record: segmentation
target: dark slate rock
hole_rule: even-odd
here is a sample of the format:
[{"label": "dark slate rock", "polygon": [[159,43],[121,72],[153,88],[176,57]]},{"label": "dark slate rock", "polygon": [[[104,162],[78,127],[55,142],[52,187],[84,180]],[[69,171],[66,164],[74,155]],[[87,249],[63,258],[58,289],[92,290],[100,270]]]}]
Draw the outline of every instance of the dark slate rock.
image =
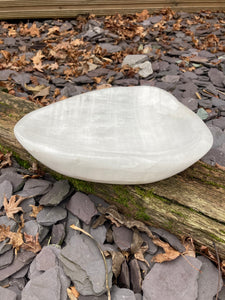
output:
[{"label": "dark slate rock", "polygon": [[56,181],[53,185],[52,189],[40,199],[39,203],[40,205],[49,206],[55,206],[65,199],[68,194],[70,190],[70,185],[68,181],[66,180],[62,180],[60,181]]},{"label": "dark slate rock", "polygon": [[155,299],[160,300],[180,300],[182,294],[182,300],[196,299],[198,294],[198,285],[197,280],[200,274],[199,270],[202,264],[198,259],[191,257],[186,256],[190,263],[190,265],[182,256],[172,261],[161,263],[163,264],[156,263],[144,279],[142,287],[143,289],[143,300]]},{"label": "dark slate rock", "polygon": [[185,250],[185,248],[181,243],[177,237],[166,230],[164,229],[152,227],[150,227],[150,229],[154,235],[154,233],[156,234],[171,245],[172,247],[180,252],[184,252]]},{"label": "dark slate rock", "polygon": [[113,81],[113,85],[124,86],[134,86],[138,85],[138,80],[134,78],[128,78],[126,79],[118,79]]},{"label": "dark slate rock", "polygon": [[225,144],[222,144],[221,146],[217,148],[213,148],[209,150],[209,151],[205,156],[201,158],[202,161],[210,165],[215,166],[216,163],[221,164],[219,165],[225,166]]},{"label": "dark slate rock", "polygon": [[[217,300],[224,300],[225,298],[225,282],[224,285],[220,292],[219,293],[219,299]],[[214,300],[214,299],[213,298],[213,300]]]},{"label": "dark slate rock", "polygon": [[221,111],[225,111],[225,101],[222,100],[215,97],[213,97],[212,100],[212,105],[216,107]]},{"label": "dark slate rock", "polygon": [[70,285],[70,281],[65,275],[63,271],[60,267],[56,266],[54,267],[49,269],[42,274],[30,280],[25,287],[22,292],[22,299],[24,300],[37,299],[47,300],[51,299],[58,300],[67,300],[67,294],[66,290]]},{"label": "dark slate rock", "polygon": [[92,194],[88,194],[88,196],[95,205],[96,207],[101,206],[106,208],[110,205],[106,202],[105,201],[105,200],[97,196]]},{"label": "dark slate rock", "polygon": [[200,107],[207,108],[212,108],[212,101],[207,99],[202,99],[198,101]]},{"label": "dark slate rock", "polygon": [[79,192],[76,192],[67,203],[66,207],[69,211],[75,215],[81,220],[87,224],[89,224],[91,220],[92,217],[97,214],[97,211],[94,204],[90,199],[88,196],[83,193]]},{"label": "dark slate rock", "polygon": [[6,267],[12,263],[14,256],[12,248],[11,250],[5,252],[4,254],[0,255],[0,269],[2,269]]},{"label": "dark slate rock", "polygon": [[81,86],[77,86],[73,84],[66,84],[66,85],[61,91],[61,96],[70,97],[81,94],[81,93],[85,92],[85,89]]},{"label": "dark slate rock", "polygon": [[33,197],[31,198],[25,199],[20,205],[21,209],[22,208],[24,212],[24,220],[27,221],[31,220],[34,218],[29,215],[31,214],[33,210],[32,211],[32,206],[30,205],[35,205],[35,201]]},{"label": "dark slate rock", "polygon": [[65,229],[65,228],[64,224],[60,223],[58,224],[54,224],[52,228],[51,239],[51,244],[55,244],[60,245],[62,244],[66,234]]},{"label": "dark slate rock", "polygon": [[194,98],[182,98],[181,100],[182,104],[183,104],[187,107],[193,111],[197,111],[198,107],[198,100]]},{"label": "dark slate rock", "polygon": [[198,78],[198,77],[195,73],[187,71],[188,72],[184,72],[181,77],[184,81],[189,80],[193,80]]},{"label": "dark slate rock", "polygon": [[43,271],[38,271],[36,267],[36,259],[34,258],[29,267],[29,270],[27,275],[30,280],[34,278],[43,274],[45,272]]},{"label": "dark slate rock", "polygon": [[58,206],[56,207],[44,207],[38,214],[36,219],[39,224],[45,226],[50,226],[56,223],[61,220],[65,219],[67,215],[67,211],[63,208]]},{"label": "dark slate rock", "polygon": [[99,46],[103,49],[107,51],[109,53],[113,53],[117,52],[122,51],[122,48],[118,45],[116,45],[108,43],[100,43]]},{"label": "dark slate rock", "polygon": [[151,254],[155,254],[157,252],[158,248],[158,246],[157,246],[153,243],[151,237],[150,239],[146,233],[141,233],[141,236],[143,240],[148,246],[148,250],[145,252]]},{"label": "dark slate rock", "polygon": [[58,87],[64,87],[66,82],[66,80],[65,79],[61,77],[56,77],[58,78],[52,78],[52,80],[51,80],[54,85]]},{"label": "dark slate rock", "polygon": [[46,246],[42,248],[41,252],[37,255],[35,259],[36,261],[36,267],[38,271],[46,271],[49,269],[54,267],[58,265],[57,260],[56,254],[54,252],[51,247],[46,247]]},{"label": "dark slate rock", "polygon": [[39,237],[38,238],[39,242],[42,242],[48,233],[49,231],[48,227],[45,227],[39,224],[38,223],[36,220],[30,220],[26,222],[25,223],[23,229],[22,227],[22,232],[25,232],[30,235],[35,236],[36,236],[37,233],[39,233]]},{"label": "dark slate rock", "polygon": [[210,130],[213,136],[213,144],[212,148],[216,148],[221,146],[224,142],[225,144],[225,133],[222,129],[218,127],[213,125],[209,125],[208,127]]},{"label": "dark slate rock", "polygon": [[95,239],[96,240],[97,240],[99,244],[103,244],[105,242],[107,229],[106,229],[105,225],[101,225],[103,226],[98,226],[98,227],[94,229],[92,228],[90,229],[90,233]]},{"label": "dark slate rock", "polygon": [[135,295],[135,299],[138,300],[142,300],[142,295],[140,293],[136,293]]},{"label": "dark slate rock", "polygon": [[3,299],[13,300],[17,300],[17,294],[14,292],[6,288],[0,287],[0,299],[5,300]]},{"label": "dark slate rock", "polygon": [[26,197],[30,196],[34,197],[39,195],[43,195],[48,192],[51,187],[51,183],[48,181],[40,179],[28,179],[24,186],[24,187],[22,191],[17,193],[18,195]]},{"label": "dark slate rock", "polygon": [[[0,225],[5,225],[6,227],[10,226],[10,231],[11,231],[15,232],[17,227],[17,223],[13,220],[12,219],[8,219],[8,217],[6,216],[1,216],[0,219]],[[8,239],[5,240],[1,242],[0,243],[0,254],[2,254],[11,249],[12,247],[12,245],[8,244]]]},{"label": "dark slate rock", "polygon": [[0,177],[0,183],[4,182],[5,180],[10,181],[13,187],[13,191],[14,193],[21,189],[24,184],[25,180],[22,175],[15,173],[17,172],[13,169],[10,169],[10,170],[6,172],[6,168],[4,171],[2,169],[2,175]]},{"label": "dark slate rock", "polygon": [[114,224],[112,227],[113,232],[113,236],[115,244],[122,250],[129,250],[131,246],[133,235],[133,231],[124,226],[118,227],[117,228]]},{"label": "dark slate rock", "polygon": [[1,183],[0,184],[0,209],[3,205],[4,197],[5,195],[7,199],[10,199],[11,195],[12,197],[13,187],[10,181],[6,180]]},{"label": "dark slate rock", "polygon": [[21,291],[18,287],[17,285],[14,285],[10,283],[10,285],[7,289],[15,293],[17,298],[15,299],[17,300],[21,300]]},{"label": "dark slate rock", "polygon": [[162,61],[160,61],[158,62],[159,66],[159,70],[160,72],[165,71],[167,71],[169,68],[170,64],[168,62]]},{"label": "dark slate rock", "polygon": [[[223,286],[223,280],[221,274],[220,275],[220,279],[218,276],[218,270],[209,259],[203,256],[198,256],[197,259],[201,261],[202,265],[201,268],[201,272],[198,279],[198,300],[210,300],[216,295],[217,291],[217,288],[220,292]],[[220,284],[218,288],[218,278],[220,281]]]},{"label": "dark slate rock", "polygon": [[[83,295],[100,295],[106,292],[105,281],[105,269],[104,262],[99,250],[93,240],[82,234],[72,236],[67,245],[61,250],[61,254],[60,259],[63,264],[63,267],[66,274],[73,282],[79,292]],[[110,288],[112,282],[111,259],[107,259],[109,284]]]},{"label": "dark slate rock", "polygon": [[176,75],[167,75],[163,77],[162,76],[162,81],[168,83],[175,83],[179,82],[180,78],[180,76]]},{"label": "dark slate rock", "polygon": [[121,266],[121,269],[119,277],[117,279],[117,285],[121,288],[131,289],[130,288],[130,275],[128,266],[126,261],[125,259]]},{"label": "dark slate rock", "polygon": [[208,73],[208,75],[211,81],[215,86],[220,87],[224,87],[224,83],[223,83],[225,79],[225,75],[223,74],[224,73],[215,68],[211,68]]},{"label": "dark slate rock", "polygon": [[77,84],[85,84],[92,83],[95,81],[89,77],[85,75],[81,76],[80,76],[73,79],[73,83],[74,82]]},{"label": "dark slate rock", "polygon": [[[96,69],[91,71],[87,73],[87,76],[92,77],[98,77],[107,75],[111,72],[112,72],[111,70],[104,68],[98,68]],[[114,71],[113,74],[115,73]]]},{"label": "dark slate rock", "polygon": [[4,280],[10,276],[17,272],[25,266],[31,262],[31,261],[35,256],[35,254],[31,252],[26,251],[24,252],[18,253],[11,264],[5,268],[0,270],[0,281]]},{"label": "dark slate rock", "polygon": [[31,74],[22,72],[22,73],[13,74],[11,77],[17,84],[24,86],[24,85],[29,83],[30,82]]},{"label": "dark slate rock", "polygon": [[63,32],[73,29],[73,27],[71,23],[66,21],[67,22],[64,22],[60,28],[60,30],[58,31]]},{"label": "dark slate rock", "polygon": [[[21,269],[17,272],[13,274],[10,278],[17,279],[24,279],[25,275],[27,274],[29,269],[29,265],[27,265]],[[24,281],[24,285],[25,287],[25,283]]]},{"label": "dark slate rock", "polygon": [[111,292],[111,296],[113,300],[122,300],[120,299],[127,300],[136,300],[134,293],[134,292],[129,289],[123,288],[118,288],[115,284],[112,288]]},{"label": "dark slate rock", "polygon": [[131,288],[134,292],[135,293],[140,293],[142,289],[142,279],[139,265],[137,259],[133,258],[135,259],[131,259],[131,260],[128,265],[129,265],[130,275],[130,280]]},{"label": "dark slate rock", "polygon": [[16,72],[11,70],[5,69],[7,70],[1,70],[0,73],[0,79],[1,81],[5,81],[9,79],[7,78],[9,78],[11,74],[16,74]]},{"label": "dark slate rock", "polygon": [[222,129],[225,129],[225,117],[221,117],[217,119],[214,119],[212,122],[213,125],[218,127]]},{"label": "dark slate rock", "polygon": [[70,239],[73,235],[76,235],[80,233],[77,231],[76,231],[69,226],[74,225],[78,227],[81,227],[80,222],[80,220],[74,215],[70,212],[68,210],[68,213],[66,223],[66,235],[65,242],[68,243]]}]

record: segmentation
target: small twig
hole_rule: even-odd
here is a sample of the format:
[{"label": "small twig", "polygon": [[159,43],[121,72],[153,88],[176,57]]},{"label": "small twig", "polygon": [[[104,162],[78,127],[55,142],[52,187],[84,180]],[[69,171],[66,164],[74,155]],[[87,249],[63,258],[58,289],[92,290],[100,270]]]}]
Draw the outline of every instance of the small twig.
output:
[{"label": "small twig", "polygon": [[221,272],[220,267],[220,259],[219,257],[217,248],[215,243],[213,241],[213,245],[216,253],[217,262],[218,266],[218,279],[217,290],[216,299],[214,300],[218,300],[219,293],[220,287]]},{"label": "small twig", "polygon": [[194,266],[187,258],[185,255],[185,251],[184,253],[181,253],[181,256],[187,261],[189,265],[197,271],[201,273],[202,271]]},{"label": "small twig", "polygon": [[108,268],[105,256],[99,244],[94,238],[94,237],[84,230],[80,228],[75,225],[73,225],[69,226],[73,229],[81,232],[92,239],[96,244],[103,258],[105,269],[106,274],[105,275],[106,286],[108,298],[108,300],[111,300],[111,296],[110,292],[108,276]]}]

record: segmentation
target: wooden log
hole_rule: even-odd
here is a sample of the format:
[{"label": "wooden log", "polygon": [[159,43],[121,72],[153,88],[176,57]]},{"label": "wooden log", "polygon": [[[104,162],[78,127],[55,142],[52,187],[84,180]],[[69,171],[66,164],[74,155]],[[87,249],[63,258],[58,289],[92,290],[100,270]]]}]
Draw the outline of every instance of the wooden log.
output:
[{"label": "wooden log", "polygon": [[[178,236],[192,236],[197,246],[204,245],[214,252],[213,242],[214,242],[222,259],[225,259],[225,172],[217,168],[209,166],[201,162],[198,162],[183,172],[165,180],[154,183],[142,185],[116,185],[87,182],[74,179],[69,179],[78,190],[89,194],[90,193],[101,197],[111,204],[115,204],[121,212],[128,216],[141,220],[151,225],[167,229]],[[39,107],[39,106],[31,102],[17,98],[8,94],[0,92],[0,143],[1,147],[12,150],[14,154],[27,161],[32,162],[34,159],[22,147],[16,140],[13,133],[13,129],[16,122],[25,114]]]}]

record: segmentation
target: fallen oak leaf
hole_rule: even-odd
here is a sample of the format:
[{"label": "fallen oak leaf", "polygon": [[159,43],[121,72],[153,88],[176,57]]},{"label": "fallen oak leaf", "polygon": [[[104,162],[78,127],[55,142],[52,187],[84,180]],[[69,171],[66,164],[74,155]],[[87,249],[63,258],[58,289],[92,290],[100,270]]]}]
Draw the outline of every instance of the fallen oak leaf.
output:
[{"label": "fallen oak leaf", "polygon": [[28,206],[32,207],[32,214],[31,212],[29,216],[32,217],[36,218],[38,213],[43,209],[43,206],[42,205],[36,206],[31,204]]},{"label": "fallen oak leaf", "polygon": [[20,207],[17,206],[24,200],[27,199],[27,198],[15,195],[12,195],[8,202],[6,195],[4,197],[3,204],[6,214],[8,218],[14,219],[14,214],[15,214],[21,211],[22,213],[23,211],[24,210]]},{"label": "fallen oak leaf", "polygon": [[10,240],[9,240],[8,244],[11,244],[15,250],[15,255],[17,255],[17,253],[20,248],[24,243],[23,239],[23,235],[20,231],[19,229],[17,232],[12,232],[10,231],[7,236]]},{"label": "fallen oak leaf", "polygon": [[4,154],[0,152],[0,162],[1,160],[0,165],[0,169],[6,166],[11,166],[12,164],[12,159],[11,161],[12,154],[11,152],[9,153]]},{"label": "fallen oak leaf", "polygon": [[37,233],[35,237],[26,233],[25,231],[24,234],[25,243],[22,244],[21,247],[26,250],[35,253],[39,252],[41,250],[41,246],[38,239],[39,235],[39,233]]},{"label": "fallen oak leaf", "polygon": [[165,252],[164,253],[160,253],[154,256],[151,261],[154,262],[161,263],[166,261],[170,261],[175,259],[180,256],[181,256],[182,253],[172,248],[169,244],[162,241],[159,238],[155,237],[152,240],[154,244],[160,247],[162,247]]},{"label": "fallen oak leaf", "polygon": [[36,53],[37,54],[30,59],[33,61],[34,65],[37,65],[41,63],[42,62],[42,58],[46,57],[45,56],[44,54],[43,56],[42,50],[40,50]]},{"label": "fallen oak leaf", "polygon": [[8,235],[10,231],[10,226],[7,226],[7,227],[3,224],[4,225],[0,225],[0,242],[4,241],[8,236]]},{"label": "fallen oak leaf", "polygon": [[50,87],[51,86],[49,86],[45,88],[40,90],[39,92],[35,94],[34,98],[39,97],[44,97],[49,95]]},{"label": "fallen oak leaf", "polygon": [[47,87],[44,85],[38,85],[34,87],[33,86],[29,86],[26,84],[24,84],[24,87],[29,91],[34,92],[32,93],[37,93],[41,91]]}]

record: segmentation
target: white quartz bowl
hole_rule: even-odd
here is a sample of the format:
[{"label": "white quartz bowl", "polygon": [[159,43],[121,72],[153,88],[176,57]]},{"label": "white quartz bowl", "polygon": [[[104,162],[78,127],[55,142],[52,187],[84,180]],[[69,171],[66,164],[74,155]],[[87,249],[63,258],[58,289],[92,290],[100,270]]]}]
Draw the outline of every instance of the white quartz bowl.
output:
[{"label": "white quartz bowl", "polygon": [[173,96],[169,93],[156,87],[140,86],[136,87],[118,87],[99,90],[86,93],[52,104],[29,113],[16,124],[14,131],[16,137],[26,150],[46,166],[62,174],[72,177],[89,181],[120,184],[133,184],[148,183],[164,179],[184,170],[205,155],[212,146],[213,138],[208,128],[198,116],[182,104]]}]

